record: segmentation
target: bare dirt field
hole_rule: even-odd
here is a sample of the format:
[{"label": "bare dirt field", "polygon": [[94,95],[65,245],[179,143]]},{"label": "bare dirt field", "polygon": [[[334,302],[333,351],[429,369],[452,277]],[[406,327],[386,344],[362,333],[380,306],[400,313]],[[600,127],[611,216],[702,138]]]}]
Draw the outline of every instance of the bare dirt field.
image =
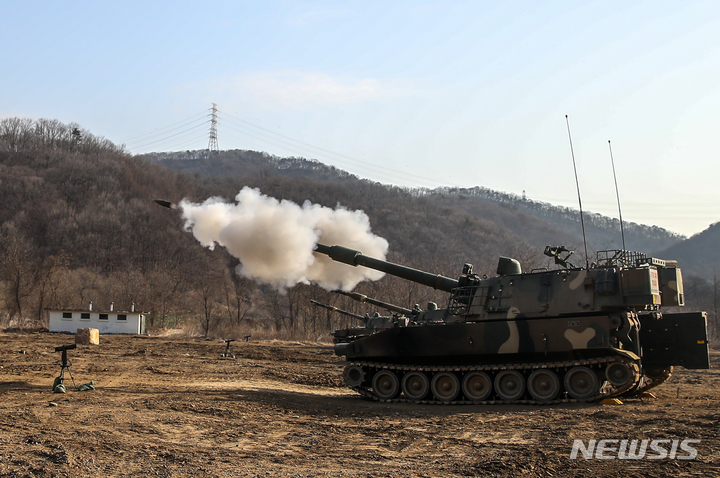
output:
[{"label": "bare dirt field", "polygon": [[[76,392],[70,380],[67,394],[52,394],[51,387],[60,370],[60,354],[54,347],[75,341],[72,335],[42,333],[0,333],[0,477],[264,477],[268,476],[429,477],[534,477],[607,476],[646,477],[720,476],[720,354],[713,351],[711,371],[677,370],[668,382],[653,390],[656,398],[625,400],[623,405],[573,404],[546,406],[452,406],[380,403],[367,400],[344,388],[341,377],[343,365],[328,346],[262,342],[232,343],[231,351],[237,358],[221,358],[225,343],[180,337],[101,336],[100,345],[81,346],[68,352],[77,385],[95,380],[96,391]],[[574,440],[695,439],[696,459],[647,459],[656,453],[648,449],[646,458],[633,460],[569,458]]]}]

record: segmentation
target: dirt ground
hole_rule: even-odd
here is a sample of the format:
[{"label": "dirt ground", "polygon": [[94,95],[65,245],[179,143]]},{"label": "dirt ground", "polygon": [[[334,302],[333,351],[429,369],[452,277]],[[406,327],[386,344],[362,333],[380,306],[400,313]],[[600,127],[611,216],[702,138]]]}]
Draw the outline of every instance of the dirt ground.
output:
[{"label": "dirt ground", "polygon": [[[230,347],[236,358],[221,358],[225,343],[180,337],[101,336],[99,345],[80,346],[68,352],[77,385],[95,380],[95,391],[80,392],[70,387],[66,394],[52,394],[53,379],[60,373],[60,353],[53,348],[75,341],[72,335],[41,333],[0,333],[0,477],[264,477],[268,476],[429,477],[704,476],[720,476],[720,353],[712,352],[712,370],[696,371],[677,369],[671,380],[654,390],[656,398],[625,400],[623,405],[573,404],[546,406],[452,406],[378,403],[363,399],[342,385],[342,364],[329,346],[282,343],[233,342]],[[696,459],[625,460],[569,459],[574,440],[609,439],[688,439],[701,440],[691,445],[698,450]]]}]

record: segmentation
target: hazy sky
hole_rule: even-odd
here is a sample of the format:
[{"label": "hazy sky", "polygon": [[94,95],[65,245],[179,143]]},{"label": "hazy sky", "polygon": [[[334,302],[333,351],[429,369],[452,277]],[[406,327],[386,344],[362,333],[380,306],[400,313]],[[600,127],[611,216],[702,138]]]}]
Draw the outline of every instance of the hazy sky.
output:
[{"label": "hazy sky", "polygon": [[0,0],[0,118],[18,116],[76,122],[92,133],[126,145],[131,152],[201,149],[208,146],[208,109],[217,102],[219,149],[253,149],[277,155],[313,158],[377,181],[407,186],[482,186],[576,208],[577,200],[565,114],[569,117],[584,209],[618,217],[608,139],[612,144],[624,219],[691,235],[720,220],[720,133],[720,1],[570,2],[337,1],[113,2]]}]

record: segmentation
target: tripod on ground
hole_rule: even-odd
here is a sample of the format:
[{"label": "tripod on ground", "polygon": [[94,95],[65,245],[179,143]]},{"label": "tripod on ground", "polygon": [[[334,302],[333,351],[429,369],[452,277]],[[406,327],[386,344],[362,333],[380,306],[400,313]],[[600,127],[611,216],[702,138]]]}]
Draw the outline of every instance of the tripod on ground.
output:
[{"label": "tripod on ground", "polygon": [[225,352],[221,354],[222,359],[223,358],[236,358],[235,355],[231,354],[230,351],[230,343],[236,340],[237,339],[229,339],[224,341],[226,344],[226,348]]},{"label": "tripod on ground", "polygon": [[61,361],[61,370],[60,375],[56,378],[53,387],[53,391],[58,385],[62,385],[64,389],[65,370],[70,376],[74,386],[77,388],[74,378],[70,369],[70,364],[67,357],[67,350],[74,349],[78,346],[75,344],[70,344],[57,347],[55,349],[56,352],[62,352]]}]

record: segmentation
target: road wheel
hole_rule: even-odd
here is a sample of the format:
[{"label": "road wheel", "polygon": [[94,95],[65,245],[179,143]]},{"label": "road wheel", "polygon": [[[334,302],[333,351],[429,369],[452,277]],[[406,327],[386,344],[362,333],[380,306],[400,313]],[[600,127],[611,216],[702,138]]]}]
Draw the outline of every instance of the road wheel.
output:
[{"label": "road wheel", "polygon": [[633,375],[627,365],[621,362],[610,363],[606,369],[606,373],[605,374],[608,381],[616,388],[621,388],[629,383]]},{"label": "road wheel", "polygon": [[394,398],[399,394],[400,388],[399,380],[394,372],[387,370],[380,370],[374,375],[372,382],[373,391],[377,397],[384,400],[388,400]]},{"label": "road wheel", "polygon": [[556,373],[550,370],[544,369],[537,369],[528,377],[527,386],[528,391],[533,398],[538,401],[550,401],[556,398],[560,391],[560,381]]},{"label": "road wheel", "polygon": [[411,400],[423,400],[427,395],[430,387],[428,378],[424,373],[417,371],[412,371],[405,374],[402,381],[402,390],[406,397]]},{"label": "road wheel", "polygon": [[459,393],[460,389],[460,383],[458,378],[452,372],[439,372],[433,378],[431,384],[431,389],[434,396],[438,401],[449,402],[455,399]]},{"label": "road wheel", "polygon": [[504,401],[514,401],[520,399],[525,392],[526,386],[525,380],[522,374],[515,370],[505,370],[499,372],[495,378],[494,385],[496,392]]},{"label": "road wheel", "polygon": [[578,400],[586,400],[593,397],[599,393],[599,381],[595,373],[587,367],[583,366],[577,366],[569,370],[565,376],[564,382],[565,388],[571,397]]},{"label": "road wheel", "polygon": [[482,401],[487,399],[490,395],[492,391],[492,381],[488,375],[484,372],[470,372],[463,377],[462,388],[465,398],[472,401]]}]

